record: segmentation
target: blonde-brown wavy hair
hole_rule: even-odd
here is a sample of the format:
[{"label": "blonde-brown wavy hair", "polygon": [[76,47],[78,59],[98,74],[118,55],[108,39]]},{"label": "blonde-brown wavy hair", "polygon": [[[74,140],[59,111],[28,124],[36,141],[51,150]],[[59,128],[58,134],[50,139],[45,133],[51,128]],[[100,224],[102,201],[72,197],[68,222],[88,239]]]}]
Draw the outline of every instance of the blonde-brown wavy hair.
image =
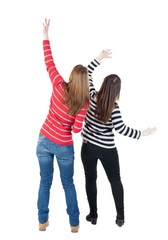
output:
[{"label": "blonde-brown wavy hair", "polygon": [[63,104],[67,104],[69,108],[68,113],[69,115],[73,115],[78,113],[78,112],[84,104],[85,103],[88,110],[89,102],[89,87],[88,72],[87,67],[85,67],[82,65],[76,65],[73,69],[70,75],[68,83],[65,83],[65,94],[63,102]]}]

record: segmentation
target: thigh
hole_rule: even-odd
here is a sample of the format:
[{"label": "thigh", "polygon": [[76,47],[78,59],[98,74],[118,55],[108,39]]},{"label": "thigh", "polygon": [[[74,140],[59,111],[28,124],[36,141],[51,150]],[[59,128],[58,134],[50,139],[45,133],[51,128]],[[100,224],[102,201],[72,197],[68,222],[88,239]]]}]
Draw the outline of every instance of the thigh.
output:
[{"label": "thigh", "polygon": [[113,181],[120,179],[120,171],[119,160],[118,153],[116,148],[112,148],[114,149],[105,149],[103,150],[103,154],[100,155],[100,160],[102,164],[108,178],[110,182]]},{"label": "thigh", "polygon": [[49,175],[53,173],[53,165],[54,155],[48,150],[47,143],[47,139],[43,136],[39,136],[38,142],[37,145],[36,154],[38,158],[40,169],[41,175]]},{"label": "thigh", "polygon": [[92,144],[88,143],[84,143],[82,144],[81,153],[81,157],[85,173],[86,177],[89,178],[97,178],[97,164],[98,158],[96,152],[97,152],[95,148],[97,147]]},{"label": "thigh", "polygon": [[66,146],[57,145],[56,157],[60,172],[61,176],[65,178],[72,178],[72,177],[74,173],[74,144]]}]

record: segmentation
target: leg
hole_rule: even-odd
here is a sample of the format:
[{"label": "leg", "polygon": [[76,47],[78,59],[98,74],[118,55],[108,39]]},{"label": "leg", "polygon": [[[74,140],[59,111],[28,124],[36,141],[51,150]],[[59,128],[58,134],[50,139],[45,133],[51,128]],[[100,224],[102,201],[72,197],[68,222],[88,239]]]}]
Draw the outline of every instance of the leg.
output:
[{"label": "leg", "polygon": [[[59,167],[61,180],[65,194],[67,208],[67,212],[69,216],[69,221],[71,226],[73,227],[77,227],[79,224],[79,212],[77,198],[75,186],[73,181],[74,169],[74,146],[72,145],[68,146],[58,146],[57,154],[56,154],[58,165]],[[74,232],[74,228],[71,228],[71,231]]]},{"label": "leg", "polygon": [[[92,144],[88,143],[83,143],[81,151],[81,156],[85,174],[85,184],[87,197],[90,209],[90,214],[85,218],[90,221],[94,224],[96,224],[97,214],[97,186],[96,182],[97,178],[97,164],[98,158],[97,158],[95,153],[97,152],[96,149],[94,149],[96,146]],[[92,217],[93,219],[93,220],[91,219]]]},{"label": "leg", "polygon": [[53,176],[53,161],[54,155],[48,152],[46,144],[47,143],[47,139],[43,136],[39,136],[39,140],[37,146],[37,155],[39,163],[40,169],[40,175],[41,177],[39,190],[38,195],[38,215],[39,223],[42,224],[47,223],[48,219],[49,207],[48,209],[50,194],[50,189],[52,184]]},{"label": "leg", "polygon": [[116,148],[107,150],[109,149],[103,151],[103,154],[101,154],[100,161],[101,161],[104,168],[109,181],[111,185],[113,195],[115,203],[117,214],[117,219],[121,219],[124,220],[124,195],[123,186],[120,177],[120,171],[119,162],[118,153]]}]

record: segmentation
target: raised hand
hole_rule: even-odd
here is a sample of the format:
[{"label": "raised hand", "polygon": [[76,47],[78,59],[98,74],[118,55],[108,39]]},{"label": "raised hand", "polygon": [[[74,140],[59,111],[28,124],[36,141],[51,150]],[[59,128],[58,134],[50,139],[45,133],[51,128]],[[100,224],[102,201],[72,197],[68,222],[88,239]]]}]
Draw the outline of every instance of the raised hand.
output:
[{"label": "raised hand", "polygon": [[157,128],[156,127],[152,128],[150,128],[150,127],[142,131],[142,136],[147,136],[152,134],[156,132]]},{"label": "raised hand", "polygon": [[46,18],[45,21],[43,24],[43,39],[45,40],[49,40],[49,36],[48,35],[50,23],[50,19],[47,20]]},{"label": "raised hand", "polygon": [[99,61],[100,61],[104,58],[111,58],[111,55],[112,53],[110,49],[106,49],[106,50],[101,51],[99,55],[98,55],[96,59]]}]

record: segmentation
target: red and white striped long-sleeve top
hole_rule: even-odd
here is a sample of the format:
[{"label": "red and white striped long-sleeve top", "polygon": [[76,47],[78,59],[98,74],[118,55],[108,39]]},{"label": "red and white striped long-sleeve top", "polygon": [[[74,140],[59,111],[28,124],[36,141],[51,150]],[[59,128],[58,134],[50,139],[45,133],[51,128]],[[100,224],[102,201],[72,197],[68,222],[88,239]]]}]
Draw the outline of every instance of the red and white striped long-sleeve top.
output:
[{"label": "red and white striped long-sleeve top", "polygon": [[77,114],[72,116],[68,115],[68,106],[63,104],[62,103],[63,96],[65,84],[65,82],[61,75],[59,73],[55,65],[52,55],[52,53],[49,40],[43,40],[44,59],[51,82],[53,87],[52,89],[52,93],[50,101],[49,111],[46,119],[43,124],[41,129],[40,132],[49,139],[54,142],[61,145],[69,145],[73,144],[72,133],[72,132],[77,133],[81,131],[82,129],[84,119],[86,115],[87,110],[86,108],[86,104],[83,105],[81,109]]}]

